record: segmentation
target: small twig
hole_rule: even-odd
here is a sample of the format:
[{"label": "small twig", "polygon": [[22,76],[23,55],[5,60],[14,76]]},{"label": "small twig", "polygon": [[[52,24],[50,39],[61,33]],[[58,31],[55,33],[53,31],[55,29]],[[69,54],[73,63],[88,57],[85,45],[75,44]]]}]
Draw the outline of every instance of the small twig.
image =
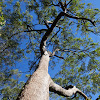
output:
[{"label": "small twig", "polygon": [[53,4],[50,5],[59,6],[59,2],[58,4],[51,3]]},{"label": "small twig", "polygon": [[89,99],[82,91],[78,89],[76,93],[78,93],[83,96],[86,100],[90,100]]},{"label": "small twig", "polygon": [[47,31],[47,29],[39,29],[41,30],[35,29],[31,29],[33,30],[28,30],[23,32],[28,32],[37,31],[41,31],[39,32],[43,31]]},{"label": "small twig", "polygon": [[[49,24],[53,24],[53,22],[51,21],[45,21]],[[58,25],[54,26],[60,28],[62,28]]]},{"label": "small twig", "polygon": [[48,52],[50,57],[55,56],[61,59],[63,59],[65,58],[57,55],[55,55],[56,51],[57,51],[61,50],[57,48],[58,49],[56,49],[52,52],[54,53]]},{"label": "small twig", "polygon": [[59,30],[54,34],[50,40],[50,41],[59,33],[60,29],[59,27]]},{"label": "small twig", "polygon": [[65,1],[64,5],[60,0],[59,4],[61,5],[62,10],[66,13],[67,12],[66,9],[68,5],[73,1],[71,0],[66,4],[66,0]]},{"label": "small twig", "polygon": [[54,50],[53,53],[49,51],[48,52],[50,57],[54,56],[57,50],[58,51],[60,50],[58,48]]},{"label": "small twig", "polygon": [[63,11],[65,12],[65,8],[62,2],[60,0],[59,4],[60,4]]},{"label": "small twig", "polygon": [[61,59],[63,59],[65,58],[57,55],[53,55]]},{"label": "small twig", "polygon": [[39,29],[41,30],[37,29],[33,29],[29,30],[17,32],[8,37],[8,39],[10,39],[14,36],[20,34],[18,33],[27,32],[38,31],[42,32],[40,31],[47,31],[47,29]]},{"label": "small twig", "polygon": [[73,1],[71,0],[65,5],[67,6]]},{"label": "small twig", "polygon": [[29,71],[30,70],[31,70],[33,66],[32,65],[35,65],[38,60],[39,60],[41,56],[39,56],[36,60],[36,61],[31,64]]},{"label": "small twig", "polygon": [[24,72],[18,72],[21,73],[27,73],[31,71],[26,71]]},{"label": "small twig", "polygon": [[49,29],[49,27],[48,22],[44,20],[44,22],[47,28]]}]

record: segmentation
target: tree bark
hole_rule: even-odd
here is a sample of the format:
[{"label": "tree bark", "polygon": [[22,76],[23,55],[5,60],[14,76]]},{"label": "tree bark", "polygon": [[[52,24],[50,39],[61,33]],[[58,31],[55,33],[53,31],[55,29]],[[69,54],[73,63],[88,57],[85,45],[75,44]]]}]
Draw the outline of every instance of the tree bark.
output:
[{"label": "tree bark", "polygon": [[21,95],[16,99],[19,100],[49,100],[49,86],[50,82],[49,84],[50,77],[48,73],[49,58],[49,55],[47,51],[45,51],[45,52],[42,56],[39,63],[38,68],[33,74],[30,79],[29,79],[27,83],[23,89]]},{"label": "tree bark", "polygon": [[78,93],[81,95],[87,100],[89,99],[83,92],[74,86],[68,89],[63,88],[59,85],[53,82],[52,78],[50,81],[49,91],[50,90],[52,92],[57,93],[57,94],[65,97],[69,97],[73,95],[76,96],[77,92]]}]

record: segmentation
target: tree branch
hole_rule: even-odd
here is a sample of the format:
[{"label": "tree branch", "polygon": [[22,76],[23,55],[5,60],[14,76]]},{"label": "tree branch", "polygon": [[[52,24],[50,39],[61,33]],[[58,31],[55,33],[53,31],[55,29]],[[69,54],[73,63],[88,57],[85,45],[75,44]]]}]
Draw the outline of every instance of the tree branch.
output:
[{"label": "tree branch", "polygon": [[49,52],[48,52],[50,57],[54,56],[57,50],[58,51],[60,50],[58,48],[54,50],[53,53]]},{"label": "tree branch", "polygon": [[44,22],[47,28],[49,29],[49,27],[48,22],[44,20]]},{"label": "tree branch", "polygon": [[66,5],[66,6],[70,4],[72,1],[73,0],[70,0]]},{"label": "tree branch", "polygon": [[50,43],[54,37],[59,33],[60,29],[59,27],[59,30],[54,34],[50,40]]},{"label": "tree branch", "polygon": [[53,82],[53,80],[51,78],[50,82],[51,80],[49,88],[51,92],[57,93],[57,94],[62,96],[69,97],[73,95],[77,95],[75,94],[78,93],[84,97],[84,98],[88,100],[88,98],[84,93],[74,86],[72,87],[70,87],[67,89],[62,88],[61,86]]},{"label": "tree branch", "polygon": [[40,55],[31,65],[29,69],[30,71],[32,69],[33,65],[35,65],[37,61],[42,57]]},{"label": "tree branch", "polygon": [[37,29],[33,29],[29,30],[17,32],[8,37],[8,39],[10,39],[14,36],[20,34],[18,33],[27,32],[38,31],[42,32],[40,31],[47,31],[47,29],[39,29],[41,30]]},{"label": "tree branch", "polygon": [[[54,22],[50,21],[45,21],[49,24],[52,24]],[[61,28],[59,25],[56,25],[56,27]]]},{"label": "tree branch", "polygon": [[45,46],[46,46],[46,42],[50,34],[54,28],[61,17],[65,15],[63,14],[65,13],[61,12],[54,21],[51,26],[47,31],[43,37],[40,44],[40,50],[42,55],[46,49]]},{"label": "tree branch", "polygon": [[35,29],[30,29],[32,30],[23,31],[25,32],[29,32],[36,31],[41,31],[39,32],[43,31],[47,31],[47,29],[39,29],[41,30]]},{"label": "tree branch", "polygon": [[66,13],[64,13],[64,15],[70,18],[77,19],[86,20],[90,22],[95,26],[95,21],[93,21],[87,18],[79,17],[70,15]]},{"label": "tree branch", "polygon": [[64,3],[60,1],[59,2],[60,5],[62,10],[66,13],[67,12],[66,9],[68,5],[73,1],[71,0],[66,4],[66,0],[65,1]]},{"label": "tree branch", "polygon": [[59,3],[60,4],[63,11],[65,12],[65,8],[62,2],[60,0]]},{"label": "tree branch", "polygon": [[53,55],[61,59],[63,59],[65,58],[57,55]]},{"label": "tree branch", "polygon": [[47,29],[43,29],[37,30],[39,29],[32,29],[34,30],[23,31],[26,32],[37,31],[47,31]]}]

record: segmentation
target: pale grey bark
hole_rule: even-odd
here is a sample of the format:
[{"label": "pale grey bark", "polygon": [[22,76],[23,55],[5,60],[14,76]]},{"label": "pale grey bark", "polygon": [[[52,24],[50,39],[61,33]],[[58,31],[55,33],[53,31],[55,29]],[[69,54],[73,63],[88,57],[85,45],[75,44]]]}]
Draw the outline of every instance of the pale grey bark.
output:
[{"label": "pale grey bark", "polygon": [[49,82],[50,77],[48,73],[49,58],[49,53],[48,55],[47,50],[44,54],[43,56],[42,54],[41,60],[40,60],[38,69],[35,71],[25,86],[21,94],[17,99],[18,100],[49,100],[49,86],[50,82],[49,84],[50,80]]},{"label": "pale grey bark", "polygon": [[88,98],[84,93],[74,86],[72,87],[74,88],[70,88],[67,90],[63,88],[59,85],[53,82],[52,78],[50,81],[50,84],[49,88],[51,92],[57,93],[57,94],[65,97],[69,97],[73,95],[77,95],[75,94],[78,93],[84,97],[84,98],[88,100]]}]

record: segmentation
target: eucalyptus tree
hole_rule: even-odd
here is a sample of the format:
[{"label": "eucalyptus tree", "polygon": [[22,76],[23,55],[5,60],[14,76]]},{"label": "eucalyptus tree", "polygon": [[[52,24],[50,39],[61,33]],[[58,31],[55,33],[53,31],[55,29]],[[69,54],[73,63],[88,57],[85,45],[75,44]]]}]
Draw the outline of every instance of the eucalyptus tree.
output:
[{"label": "eucalyptus tree", "polygon": [[[35,70],[21,90],[17,100],[29,100],[27,99],[34,100],[49,100],[49,91],[53,92],[59,95],[64,97],[70,97],[74,95],[73,99],[79,99],[83,98],[88,99],[88,95],[90,98],[91,94],[96,94],[99,90],[99,85],[100,81],[99,76],[99,63],[100,49],[98,43],[94,43],[92,39],[90,38],[91,34],[99,34],[99,9],[92,8],[91,4],[86,4],[81,0],[48,0],[50,1],[44,0],[24,0],[20,2],[10,1],[6,2],[2,1],[4,10],[3,11],[3,15],[6,22],[5,26],[2,29],[0,33],[0,37],[2,41],[2,45],[0,48],[2,54],[1,62],[1,66],[13,66],[15,63],[15,61],[18,61],[25,57],[26,53],[31,53],[32,57],[36,59],[35,61],[31,61],[29,70],[31,71],[33,68],[37,68]],[[60,72],[56,73],[55,77],[51,78],[48,72],[49,62],[51,67],[54,66],[60,68]],[[20,45],[24,39],[24,48]],[[10,3],[12,8],[6,6],[8,3]],[[78,97],[77,94],[81,94]],[[54,96],[52,93],[52,97]],[[33,20],[32,18],[33,15]]]}]

